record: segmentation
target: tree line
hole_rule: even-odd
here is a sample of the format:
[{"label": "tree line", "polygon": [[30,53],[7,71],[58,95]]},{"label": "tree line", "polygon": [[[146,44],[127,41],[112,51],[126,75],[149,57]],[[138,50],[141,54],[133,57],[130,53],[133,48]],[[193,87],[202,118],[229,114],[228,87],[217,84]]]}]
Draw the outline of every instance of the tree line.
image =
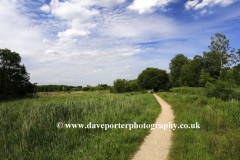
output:
[{"label": "tree line", "polygon": [[106,84],[99,84],[96,86],[87,85],[86,87],[78,86],[73,86],[69,85],[71,86],[65,85],[45,85],[37,86],[36,89],[37,87],[36,91],[39,92],[62,92],[63,90],[63,92],[67,91],[65,92],[74,91],[95,91],[106,90],[110,90],[111,86],[109,86]]},{"label": "tree line", "polygon": [[[208,52],[204,51],[202,55],[195,55],[193,59],[188,58],[182,54],[178,54],[171,60],[169,65],[170,73],[167,73],[166,70],[162,70],[157,68],[147,68],[140,73],[137,78],[133,80],[117,79],[113,81],[113,86],[109,86],[106,84],[99,84],[95,87],[88,85],[86,87],[78,86],[56,85],[45,85],[37,86],[29,82],[30,76],[27,72],[25,66],[20,64],[21,62],[21,58],[19,54],[15,52],[12,52],[8,49],[0,49],[0,92],[1,96],[14,95],[24,95],[28,93],[38,92],[73,91],[91,91],[110,90],[111,93],[117,93],[152,90],[153,91],[167,91],[172,87],[180,87],[184,86],[193,87],[203,87],[212,88],[216,94],[219,91],[226,91],[235,86],[240,86],[240,64],[236,65],[236,63],[240,61],[240,49],[234,54],[236,48],[230,48],[229,41],[226,36],[216,32],[215,37],[211,37],[211,45],[207,47],[211,50]],[[231,68],[232,64],[237,66]]]},{"label": "tree line", "polygon": [[[193,87],[201,87],[205,86],[207,82],[214,83],[218,80],[226,81],[226,78],[230,82],[235,85],[240,85],[240,65],[235,66],[231,68],[231,66],[236,64],[240,59],[240,48],[234,55],[235,49],[231,49],[229,45],[229,41],[226,36],[216,32],[215,37],[211,37],[211,44],[212,45],[208,46],[211,51],[208,52],[204,51],[202,56],[196,54],[192,60],[188,58],[182,54],[177,54],[171,61],[169,65],[170,71],[170,79],[172,87],[180,87],[184,86]],[[227,52],[230,50],[230,53]]]}]

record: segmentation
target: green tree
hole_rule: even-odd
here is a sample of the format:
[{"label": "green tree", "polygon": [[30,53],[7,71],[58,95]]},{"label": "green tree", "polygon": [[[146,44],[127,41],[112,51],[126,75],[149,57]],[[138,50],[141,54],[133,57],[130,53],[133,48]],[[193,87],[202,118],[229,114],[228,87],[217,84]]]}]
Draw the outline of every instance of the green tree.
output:
[{"label": "green tree", "polygon": [[201,71],[204,67],[203,66],[204,61],[202,56],[197,55],[195,56],[194,56],[193,60],[189,60],[189,63],[182,66],[181,70],[180,71],[180,76],[179,80],[180,86],[198,87],[199,86],[199,82]]},{"label": "green tree", "polygon": [[25,94],[28,92],[33,92],[33,83],[32,85],[29,81],[30,78],[29,73],[27,73],[25,66],[20,64],[21,62],[21,58],[19,54],[15,52],[11,52],[11,50],[7,49],[2,49],[4,50],[0,50],[0,91],[2,95],[17,94]]},{"label": "green tree", "polygon": [[[203,52],[204,66],[205,71],[209,73],[211,77],[217,79],[217,78],[220,74],[221,70],[221,59],[219,55],[220,54],[215,51],[212,51],[208,52]],[[227,63],[227,59],[225,56],[222,60],[222,63],[225,64]]]},{"label": "green tree", "polygon": [[211,37],[211,46],[208,46],[211,51],[215,51],[218,55],[220,60],[220,74],[222,71],[223,65],[227,65],[230,66],[233,64],[231,63],[236,63],[237,60],[238,62],[238,57],[237,57],[232,53],[235,51],[234,47],[231,51],[231,54],[228,54],[227,51],[232,48],[229,45],[229,40],[227,40],[225,35],[218,33],[217,34],[216,32],[215,37]]},{"label": "green tree", "polygon": [[178,54],[172,59],[171,60],[171,61],[169,65],[170,72],[170,76],[172,83],[172,84],[174,87],[178,87],[179,85],[180,71],[182,67],[184,64],[188,64],[189,61],[187,57],[186,57],[182,54]]},{"label": "green tree", "polygon": [[227,83],[229,83],[233,85],[239,84],[240,80],[240,75],[236,68],[223,68],[222,72],[219,77],[219,79]]},{"label": "green tree", "polygon": [[207,82],[212,83],[216,80],[210,76],[210,73],[204,71],[204,69],[202,69],[201,72],[199,82],[199,86],[205,86],[205,85]]},{"label": "green tree", "polygon": [[141,89],[146,89],[146,90],[150,89],[154,89],[155,93],[156,92],[160,90],[168,90],[170,85],[169,78],[167,72],[164,70],[159,69],[155,68],[146,68],[146,69],[142,71],[143,72],[139,74],[138,79],[138,83]]},{"label": "green tree", "polygon": [[139,91],[140,87],[139,87],[137,79],[133,79],[135,80],[131,80],[129,81],[130,85],[130,90],[133,91]]},{"label": "green tree", "polygon": [[125,92],[125,80],[121,79],[116,79],[114,82],[114,86],[113,86],[115,94],[116,93],[121,93]]},{"label": "green tree", "polygon": [[194,57],[192,61],[190,61],[189,66],[189,77],[188,81],[189,79],[189,85],[187,86],[192,87],[197,87],[199,86],[199,82],[201,71],[204,67],[204,58],[201,56],[198,55],[194,56]]}]

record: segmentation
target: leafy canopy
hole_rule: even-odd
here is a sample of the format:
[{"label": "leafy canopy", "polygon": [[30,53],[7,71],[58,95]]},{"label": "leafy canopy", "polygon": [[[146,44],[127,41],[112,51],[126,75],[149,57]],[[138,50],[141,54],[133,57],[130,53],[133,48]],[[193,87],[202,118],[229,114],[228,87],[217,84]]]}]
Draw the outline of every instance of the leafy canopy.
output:
[{"label": "leafy canopy", "polygon": [[143,89],[154,89],[155,92],[161,90],[168,90],[170,84],[168,75],[166,71],[164,70],[159,69],[155,68],[146,68],[146,69],[142,71],[143,72],[139,74],[138,79],[139,86]]}]

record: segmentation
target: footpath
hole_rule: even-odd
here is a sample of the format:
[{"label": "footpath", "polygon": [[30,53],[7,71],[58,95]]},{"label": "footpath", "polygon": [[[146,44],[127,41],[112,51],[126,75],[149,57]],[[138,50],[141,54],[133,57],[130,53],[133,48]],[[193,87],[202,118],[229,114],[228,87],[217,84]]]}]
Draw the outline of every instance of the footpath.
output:
[{"label": "footpath", "polygon": [[[141,146],[139,151],[134,155],[133,160],[166,160],[169,153],[170,148],[172,144],[171,139],[172,133],[172,129],[167,128],[169,129],[156,128],[155,130],[152,130],[150,134],[145,138],[143,143]],[[169,124],[169,121],[172,125],[173,123],[174,118],[173,111],[170,105],[169,105],[163,100],[158,96],[154,94],[155,97],[161,106],[161,113],[157,119],[156,120],[155,124]]]}]

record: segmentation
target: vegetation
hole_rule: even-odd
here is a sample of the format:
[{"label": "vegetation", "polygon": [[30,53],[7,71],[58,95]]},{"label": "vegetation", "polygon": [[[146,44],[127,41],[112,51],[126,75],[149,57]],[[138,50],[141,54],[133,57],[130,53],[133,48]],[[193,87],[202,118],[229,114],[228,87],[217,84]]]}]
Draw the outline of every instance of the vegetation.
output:
[{"label": "vegetation", "polygon": [[179,86],[179,82],[180,72],[183,65],[188,64],[189,61],[187,57],[186,57],[182,54],[177,54],[171,61],[169,65],[170,72],[170,76],[172,80],[172,85],[173,87],[177,87]]},{"label": "vegetation", "polygon": [[[209,52],[203,52],[203,56],[197,55],[191,60],[182,54],[177,54],[169,63],[170,73],[156,68],[147,68],[141,72],[136,80],[115,79],[112,87],[102,83],[95,86],[85,86],[49,85],[35,86],[29,82],[29,76],[24,65],[20,65],[21,59],[19,54],[6,49],[0,51],[0,92],[2,96],[24,94],[35,91],[39,92],[35,99],[30,99],[2,101],[0,112],[0,124],[2,129],[0,136],[0,153],[2,159],[129,159],[137,151],[145,136],[149,133],[149,129],[110,129],[106,130],[99,128],[93,129],[67,128],[59,129],[55,126],[59,121],[65,124],[89,124],[89,122],[97,124],[115,124],[144,123],[153,124],[160,111],[159,105],[152,94],[144,94],[149,90],[153,92],[169,90],[173,93],[157,93],[173,107],[176,118],[175,124],[189,124],[200,123],[202,129],[178,129],[173,131],[173,146],[170,153],[170,159],[237,159],[240,155],[240,136],[239,132],[240,120],[240,109],[239,105],[240,95],[240,64],[231,68],[230,67],[240,60],[240,49],[234,54],[235,49],[230,50],[231,54],[226,53],[231,49],[229,42],[224,35],[217,33],[212,40]],[[87,92],[70,93],[74,91],[98,91],[93,93]],[[122,94],[109,94],[111,93],[124,93]]]},{"label": "vegetation", "polygon": [[226,39],[226,36],[216,32],[215,37],[211,37],[211,46],[208,47],[212,50],[211,51],[217,52],[215,53],[218,55],[218,59],[220,59],[220,64],[219,69],[220,67],[220,73],[221,73],[223,66],[223,65],[228,64],[226,65],[230,66],[238,61],[239,61],[239,57],[238,57],[232,53],[235,51],[234,47],[231,51],[231,54],[228,54],[227,51],[232,48],[229,45],[229,40]]},{"label": "vegetation", "polygon": [[156,92],[160,90],[168,90],[170,88],[169,79],[167,72],[165,70],[161,70],[156,68],[146,68],[146,69],[142,71],[143,72],[139,74],[138,78],[138,82],[139,86],[143,89],[149,90],[152,89]]},{"label": "vegetation", "polygon": [[[63,92],[68,91],[96,91],[105,90],[109,90],[110,86],[109,86],[106,84],[98,84],[97,86],[93,87],[89,85],[85,86],[87,87],[77,86],[73,86],[69,85],[71,86],[63,85],[45,85],[37,86],[37,92],[58,92],[65,91]],[[64,86],[64,91],[63,89]]]},{"label": "vegetation", "polygon": [[6,97],[8,95],[24,95],[28,93],[29,92],[33,93],[33,89],[34,85],[29,82],[30,77],[28,72],[27,74],[26,68],[25,66],[20,64],[21,62],[21,58],[19,54],[15,52],[11,52],[11,50],[7,49],[0,49],[0,93],[1,95]]},{"label": "vegetation", "polygon": [[[236,66],[230,69],[229,67],[236,63],[240,61],[240,50],[234,54],[235,49],[230,50],[231,54],[226,53],[232,48],[229,45],[229,40],[226,39],[226,36],[216,32],[215,37],[211,37],[211,46],[208,47],[212,50],[208,52],[203,52],[203,56],[198,55],[194,56],[193,60],[189,59],[182,54],[176,55],[171,61],[169,65],[170,71],[170,81],[173,87],[181,87],[185,86],[192,87],[203,87],[208,83],[212,83],[212,84],[216,82],[216,80],[227,81],[220,77],[225,77],[226,71],[233,73],[232,76],[235,85],[240,85],[239,77],[240,73],[240,68]],[[230,73],[227,74],[230,75]]]},{"label": "vegetation", "polygon": [[205,92],[204,88],[185,88],[173,88],[172,91],[174,93],[156,93],[160,96],[171,105],[174,111],[175,118],[174,123],[179,125],[182,124],[195,124],[197,121],[200,125],[200,129],[179,129],[173,130],[173,135],[172,139],[173,143],[170,153],[169,158],[172,159],[182,160],[203,159],[238,159],[240,156],[240,134],[239,130],[240,124],[240,110],[239,103],[236,99],[231,99],[228,101],[223,101],[220,99],[214,97],[210,98],[205,96],[206,92]]},{"label": "vegetation", "polygon": [[138,81],[137,79],[133,80],[128,80],[130,81],[123,79],[116,79],[113,84],[114,84],[113,88],[110,88],[110,92],[113,93],[118,93],[131,92],[135,92],[140,91],[140,86],[138,85]]},{"label": "vegetation", "polygon": [[1,128],[0,139],[0,151],[1,159],[90,159],[130,159],[133,154],[138,150],[145,136],[149,134],[149,129],[135,129],[129,130],[129,128],[120,129],[110,128],[107,130],[101,128],[91,129],[69,128],[58,129],[55,125],[59,122],[66,124],[85,124],[85,126],[90,122],[93,124],[132,124],[135,122],[138,124],[153,124],[160,111],[160,106],[153,95],[147,94],[133,93],[131,96],[129,93],[123,94],[112,94],[99,92],[86,93],[69,93],[71,94],[55,93],[46,95],[42,94],[39,98],[31,99],[18,100],[10,102],[5,102],[1,104],[0,113],[1,120],[0,121]]},{"label": "vegetation", "polygon": [[73,86],[61,85],[40,85],[42,86],[37,86],[37,92],[50,92],[63,91],[63,87],[65,91],[67,91],[75,89],[80,91],[81,89],[82,91],[82,86],[76,86],[78,87]]}]

